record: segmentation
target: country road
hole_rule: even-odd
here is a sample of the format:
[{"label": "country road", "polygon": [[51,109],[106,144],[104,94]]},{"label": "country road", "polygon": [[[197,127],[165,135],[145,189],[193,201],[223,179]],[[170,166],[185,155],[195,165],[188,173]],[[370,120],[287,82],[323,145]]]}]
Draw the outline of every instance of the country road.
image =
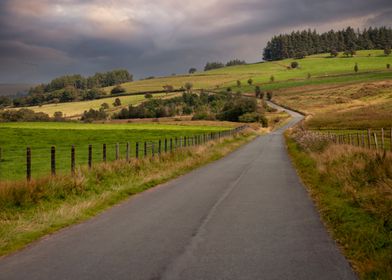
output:
[{"label": "country road", "polygon": [[86,222],[66,229],[45,238],[18,253],[0,259],[0,279],[57,279],[140,279],[151,280],[166,279],[199,280],[242,279],[358,279],[327,233],[311,200],[293,168],[285,149],[283,131],[303,118],[298,113],[290,112],[293,118],[286,126],[270,134],[258,138],[222,159],[195,170],[186,175],[136,196]]}]

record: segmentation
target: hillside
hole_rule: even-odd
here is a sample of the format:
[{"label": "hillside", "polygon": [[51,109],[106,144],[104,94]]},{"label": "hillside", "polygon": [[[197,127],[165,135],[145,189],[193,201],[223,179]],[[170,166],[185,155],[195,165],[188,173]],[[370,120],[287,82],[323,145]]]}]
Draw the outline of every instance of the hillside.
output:
[{"label": "hillside", "polygon": [[[288,59],[279,61],[233,66],[202,72],[197,72],[191,75],[184,75],[161,77],[145,80],[134,81],[121,84],[127,93],[163,90],[163,86],[168,85],[179,88],[188,82],[192,83],[194,89],[225,89],[229,86],[233,91],[248,92],[254,92],[254,85],[260,85],[263,90],[271,90],[308,85],[345,83],[353,83],[388,79],[392,79],[392,70],[387,70],[387,64],[392,64],[392,56],[385,56],[382,50],[374,50],[370,51],[358,51],[355,57],[346,57],[341,53],[335,58],[331,58],[329,54],[314,55],[298,60]],[[104,101],[110,105],[114,102],[112,97],[105,99],[44,105],[40,107],[29,107],[37,112],[44,112],[50,115],[57,111],[61,111],[68,116],[78,116],[90,108],[97,109]],[[142,96],[121,97],[123,106],[140,102],[145,98]],[[299,64],[298,69],[290,69],[290,63],[296,60]],[[358,62],[359,73],[354,73],[354,64]],[[107,87],[103,89],[109,94],[113,87]],[[250,77],[254,81],[250,87],[247,82]],[[237,80],[241,81],[241,86],[237,87]],[[275,82],[270,81],[272,75]]]}]

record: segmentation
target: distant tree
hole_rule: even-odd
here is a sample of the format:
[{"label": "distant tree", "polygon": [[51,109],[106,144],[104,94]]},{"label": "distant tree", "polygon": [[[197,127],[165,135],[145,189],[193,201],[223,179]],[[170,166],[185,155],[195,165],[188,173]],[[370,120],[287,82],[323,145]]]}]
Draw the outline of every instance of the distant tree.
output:
[{"label": "distant tree", "polygon": [[250,77],[247,82],[249,85],[252,85],[253,81]]},{"label": "distant tree", "polygon": [[198,70],[195,68],[190,68],[188,72],[189,74],[193,74]]},{"label": "distant tree", "polygon": [[191,92],[192,88],[193,88],[193,84],[190,82],[186,82],[184,86],[184,87],[188,93]]},{"label": "distant tree", "polygon": [[354,70],[356,73],[360,70],[359,69],[358,63],[355,63]]},{"label": "distant tree", "polygon": [[163,86],[163,87],[166,92],[166,95],[174,90],[174,87],[171,85],[167,85]]},{"label": "distant tree", "polygon": [[89,111],[85,111],[82,116],[82,121],[87,122],[91,122],[97,120],[105,120],[107,117],[107,115],[105,111],[101,109],[99,110],[90,109]]},{"label": "distant tree", "polygon": [[204,68],[204,72],[205,71],[216,69],[223,68],[224,66],[224,64],[220,62],[207,62]]},{"label": "distant tree", "polygon": [[384,49],[384,53],[387,57],[388,56],[391,54],[391,47],[390,46],[386,46]]},{"label": "distant tree", "polygon": [[336,49],[332,49],[330,53],[331,57],[337,57],[338,55],[338,51]]},{"label": "distant tree", "polygon": [[389,69],[391,68],[391,66],[388,62],[388,64],[386,64],[386,68]]},{"label": "distant tree", "polygon": [[271,84],[272,83],[276,80],[275,79],[274,75],[271,75],[270,80]]},{"label": "distant tree", "polygon": [[243,65],[247,63],[243,60],[237,59],[233,59],[226,63],[226,66],[230,67],[228,66]]},{"label": "distant tree", "polygon": [[126,92],[126,91],[122,86],[118,85],[119,86],[115,86],[111,91],[111,94],[118,94]]},{"label": "distant tree", "polygon": [[299,64],[297,61],[293,61],[293,63],[292,61],[290,65],[292,69],[294,69],[298,68]]},{"label": "distant tree", "polygon": [[241,87],[241,82],[242,81],[238,80],[237,80],[236,84],[237,82],[237,87]]},{"label": "distant tree", "polygon": [[107,103],[102,103],[100,108],[103,110],[105,110],[109,109],[109,104]]},{"label": "distant tree", "polygon": [[115,107],[121,106],[121,102],[120,98],[116,98],[113,104],[114,108]]},{"label": "distant tree", "polygon": [[256,86],[255,89],[255,94],[256,98],[260,98],[261,93],[261,89],[260,86]]},{"label": "distant tree", "polygon": [[143,96],[147,99],[153,98],[153,95],[151,93],[147,93]]},{"label": "distant tree", "polygon": [[53,115],[55,121],[63,121],[64,119],[63,113],[60,111],[58,111],[54,113],[54,117]]}]

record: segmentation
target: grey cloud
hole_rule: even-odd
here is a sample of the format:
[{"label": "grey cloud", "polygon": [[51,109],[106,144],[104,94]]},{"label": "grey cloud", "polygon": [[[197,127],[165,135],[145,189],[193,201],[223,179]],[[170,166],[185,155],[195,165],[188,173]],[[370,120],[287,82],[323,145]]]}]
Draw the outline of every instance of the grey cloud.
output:
[{"label": "grey cloud", "polygon": [[[207,60],[225,60],[236,57],[250,61],[261,60],[261,50],[268,39],[277,32],[289,32],[295,29],[307,27],[327,29],[333,27],[342,27],[348,19],[358,27],[366,25],[391,25],[392,10],[390,6],[390,0],[276,0],[272,1],[256,0],[217,0],[200,4],[189,0],[171,0],[148,2],[140,0],[115,0],[111,1],[95,0],[86,1],[76,0],[34,0],[35,8],[31,11],[22,4],[26,1],[18,0],[5,0],[0,2],[0,60],[0,82],[27,82],[46,81],[57,75],[68,73],[77,73],[88,74],[120,67],[129,69],[138,77],[184,72],[191,66],[202,67]],[[106,11],[113,13],[101,14],[112,22],[99,22],[101,13]],[[64,14],[51,15],[61,7],[66,8]],[[94,8],[104,6],[104,10],[98,10],[93,14]],[[117,18],[122,16],[127,16],[123,21]]]}]

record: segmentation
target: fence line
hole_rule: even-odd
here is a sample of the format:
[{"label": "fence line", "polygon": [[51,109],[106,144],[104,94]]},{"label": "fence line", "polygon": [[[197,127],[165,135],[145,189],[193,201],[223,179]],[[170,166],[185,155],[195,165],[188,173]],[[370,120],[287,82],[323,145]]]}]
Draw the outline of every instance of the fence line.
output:
[{"label": "fence line", "polygon": [[329,140],[336,144],[342,144],[355,146],[364,148],[371,149],[386,151],[392,151],[392,128],[388,129],[380,128],[382,129],[371,129],[363,130],[352,132],[345,130],[336,130],[325,132],[319,132],[311,131],[314,133],[321,135],[327,134]]},{"label": "fence line", "polygon": [[[160,139],[152,141],[134,141],[134,159],[160,156],[164,153],[170,153],[183,148],[198,146],[218,139],[233,136],[248,126],[241,126],[227,131],[206,133],[199,135]],[[31,147],[26,147],[25,162],[26,181],[31,181],[33,169],[41,171],[42,165],[49,165],[49,170],[45,171],[55,177],[60,166],[67,165],[72,176],[76,174],[77,155],[82,155],[83,151],[75,148],[73,144],[68,150],[58,149],[54,146],[50,146],[50,155],[47,159],[39,158],[35,159],[33,152],[39,151],[42,155],[43,148],[39,148],[33,151]],[[99,154],[99,150],[96,145],[88,144],[87,149],[87,166],[89,170],[93,167],[93,163],[97,161]],[[110,145],[114,150],[114,159],[111,157],[113,161],[123,159],[119,142]],[[125,142],[125,159],[128,163],[131,160],[132,146],[130,142]],[[105,142],[101,147],[102,151],[101,158],[104,163],[110,160],[108,157],[108,147]],[[60,159],[56,156],[60,150],[64,154],[69,153],[67,157],[68,164],[64,162],[64,158]],[[4,158],[4,147],[0,147],[0,167]],[[15,167],[19,163],[15,161]]]}]

